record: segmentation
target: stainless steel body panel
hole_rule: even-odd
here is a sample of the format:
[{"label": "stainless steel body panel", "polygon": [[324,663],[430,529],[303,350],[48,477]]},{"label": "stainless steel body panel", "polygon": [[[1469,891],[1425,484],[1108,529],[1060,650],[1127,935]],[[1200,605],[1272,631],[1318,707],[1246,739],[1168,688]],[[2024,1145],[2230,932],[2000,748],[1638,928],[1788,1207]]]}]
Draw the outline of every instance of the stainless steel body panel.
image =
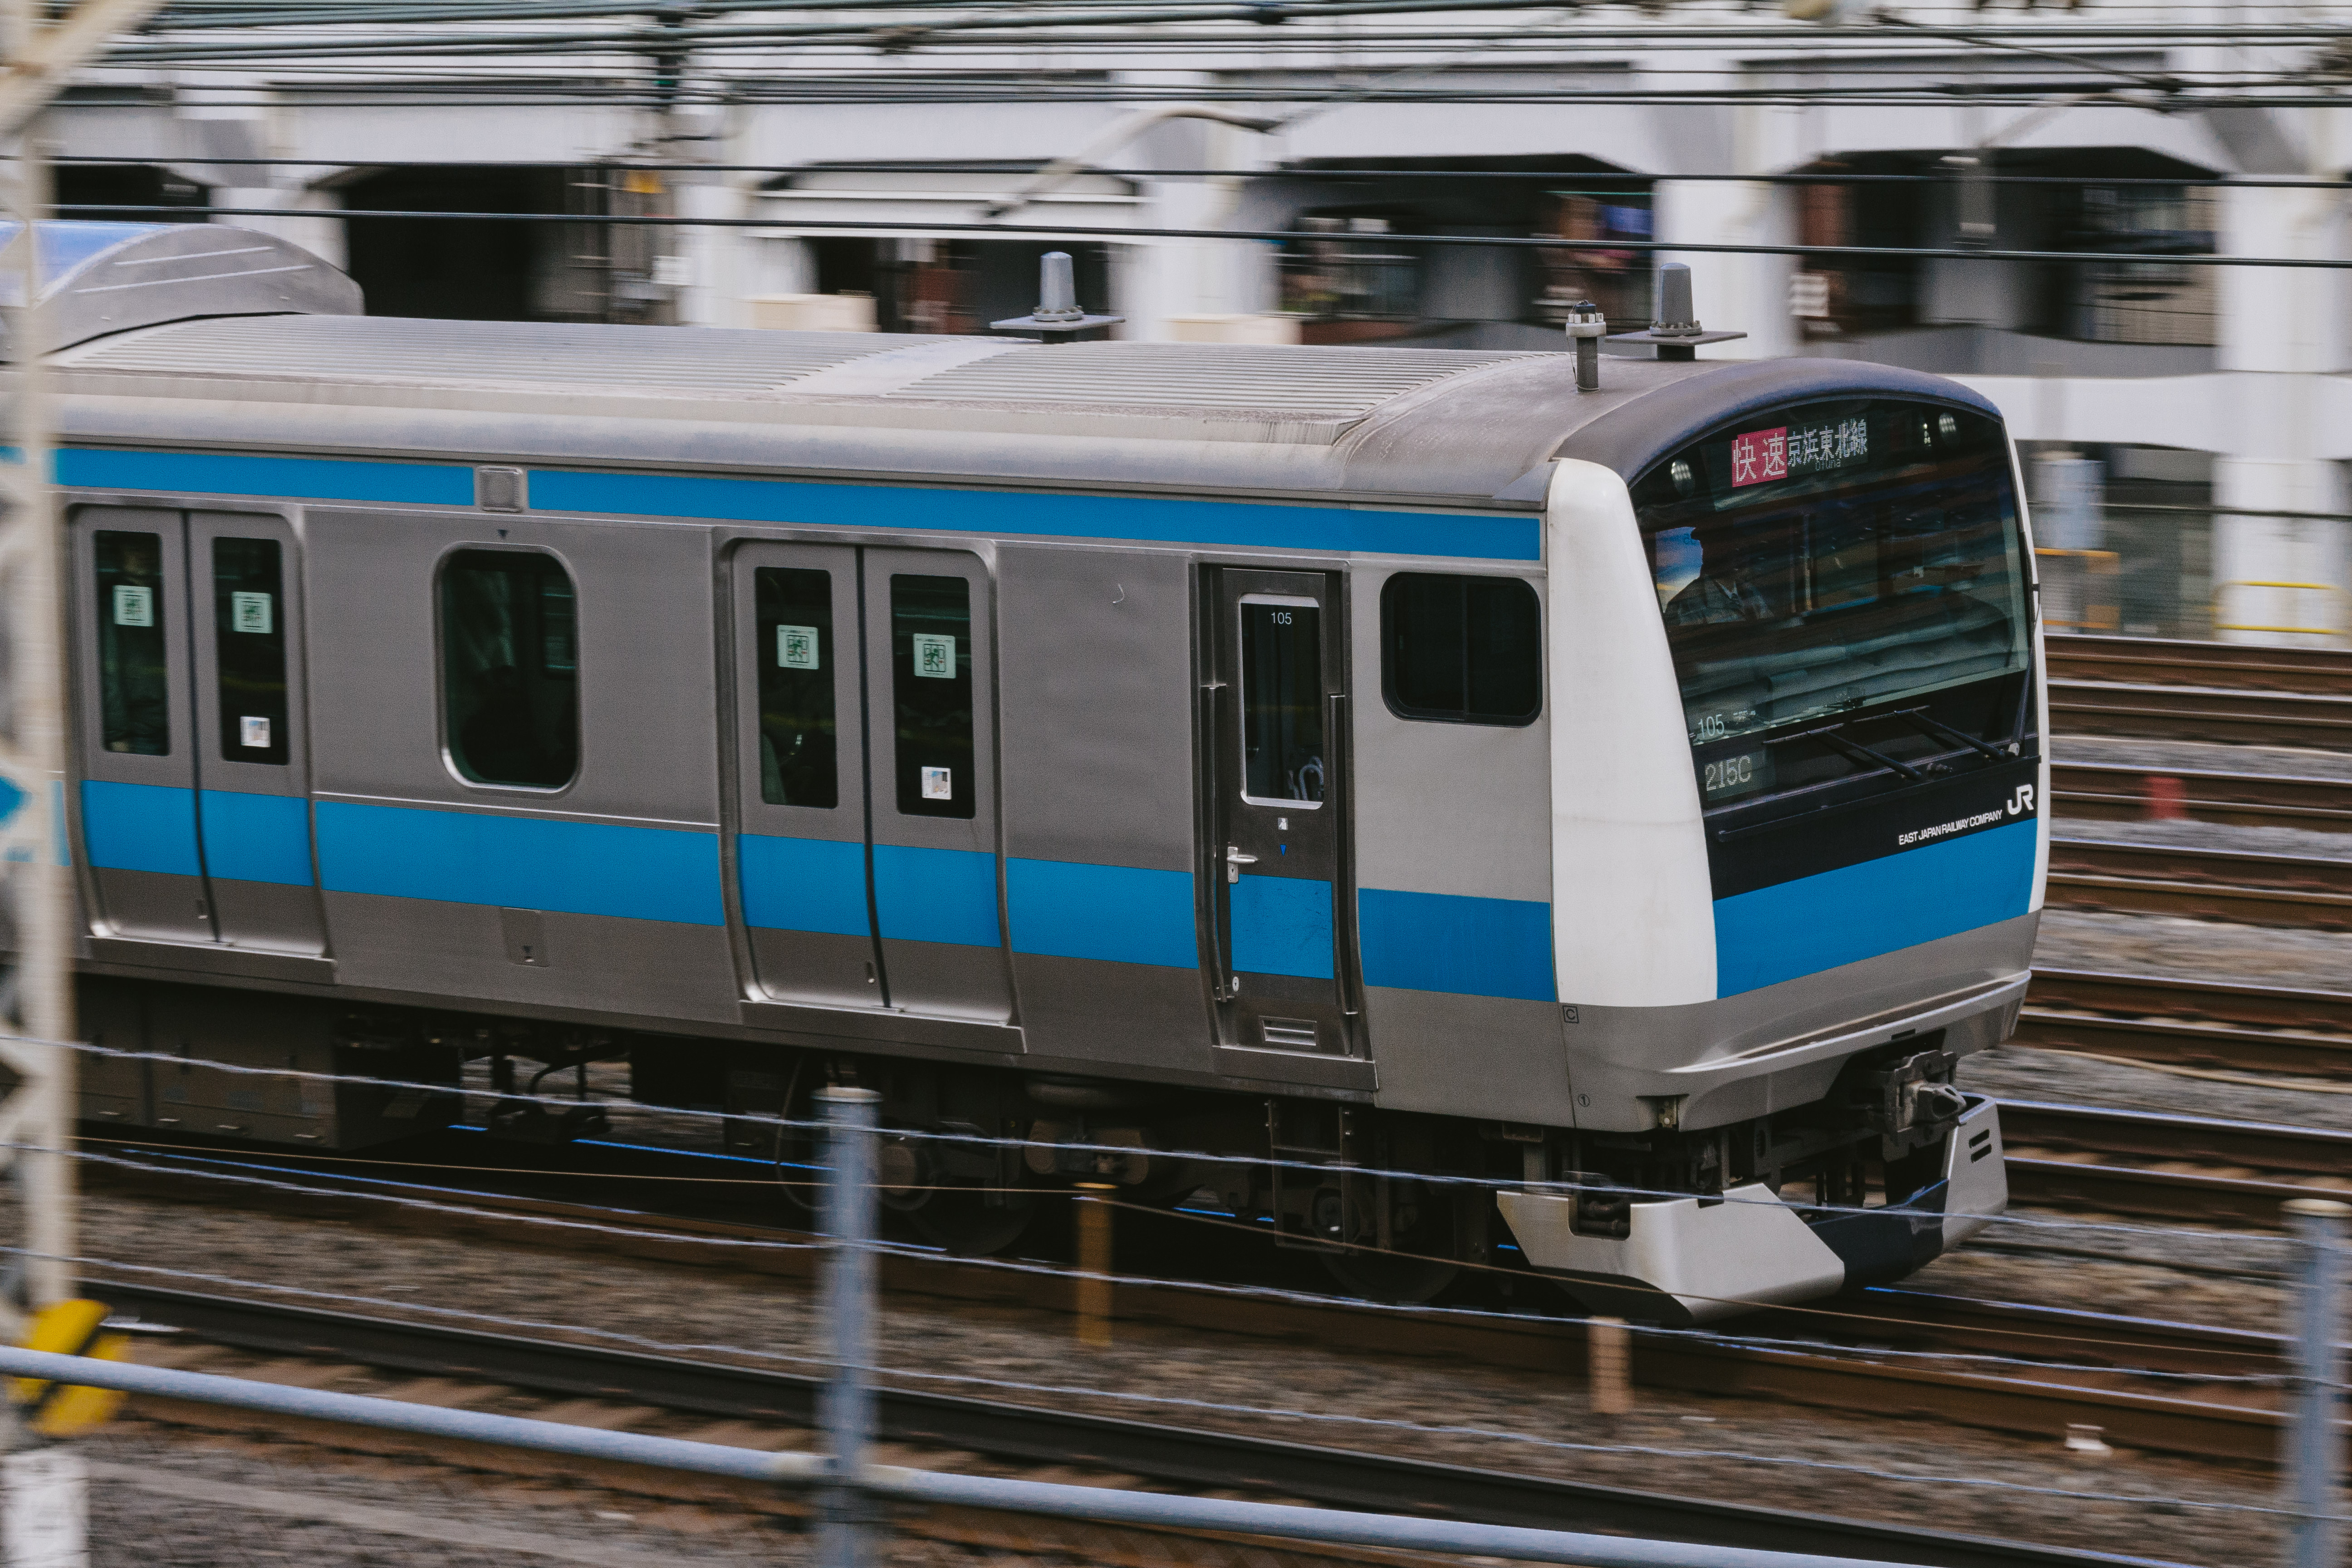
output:
[{"label": "stainless steel body panel", "polygon": [[[863,553],[865,702],[873,897],[885,991],[893,1008],[920,1014],[1005,1022],[1014,1015],[1005,957],[996,754],[994,598],[991,573],[980,557],[968,552],[867,549]],[[965,703],[962,726],[928,708],[943,692]]]},{"label": "stainless steel body panel", "polygon": [[530,964],[507,961],[500,908],[482,904],[330,891],[323,900],[340,952],[339,980],[380,994],[433,996],[520,1011],[558,1006],[575,1016],[664,1021],[672,1027],[739,1022],[732,959],[714,929],[670,921],[539,911],[545,933],[546,963]]},{"label": "stainless steel body panel", "polygon": [[[759,993],[773,1000],[879,1008],[884,1003],[873,939],[867,861],[863,656],[857,551],[835,545],[744,542],[728,553],[736,711],[734,856],[739,896]],[[791,799],[802,773],[762,729],[762,680],[779,678],[822,683],[832,702],[831,805]],[[797,621],[818,619],[806,608],[761,613],[761,572],[824,574],[825,625],[802,627]]]},{"label": "stainless steel body panel", "polygon": [[[212,941],[215,935],[203,876],[195,813],[196,769],[184,523],[177,508],[85,507],[69,509],[71,603],[74,608],[77,770],[86,867],[106,929],[123,935],[184,942]],[[100,534],[119,536],[107,546],[116,565],[103,585],[99,579]],[[113,698],[101,691],[103,661],[119,665]],[[104,643],[138,637],[140,647],[110,651]]]},{"label": "stainless steel body panel", "polygon": [[1942,1029],[1945,1048],[1964,1053],[1998,1043],[2011,1031],[2029,973],[2039,910],[2007,921],[1721,999],[1674,1006],[1634,1007],[1581,1005],[1565,1032],[1581,1099],[1579,1125],[1600,1131],[1634,1131],[1656,1125],[1661,1104],[1675,1100],[1675,1124],[1697,1130],[1810,1103],[1823,1096],[1845,1058],[1861,1050]]},{"label": "stainless steel body panel", "polygon": [[[328,656],[313,658],[313,727],[321,879],[342,977],[352,984],[516,999],[579,987],[583,996],[635,992],[638,1005],[683,1019],[732,1016],[739,992],[719,874],[715,630],[709,537],[704,530],[554,521],[541,518],[315,508],[306,517],[310,550],[336,569],[314,575],[312,620]],[[556,789],[473,784],[455,771],[442,731],[437,666],[436,573],[458,548],[539,552],[562,563],[577,597],[578,771]],[[538,910],[546,929],[546,963],[511,959],[501,909]]]},{"label": "stainless steel body panel", "polygon": [[[195,510],[187,515],[194,637],[194,731],[198,739],[199,814],[215,928],[224,945],[304,955],[321,955],[327,947],[310,834],[303,554],[299,536],[282,516],[273,513]],[[282,714],[251,715],[222,709],[237,689],[234,677],[224,679],[222,648],[239,639],[266,633],[237,630],[235,591],[214,592],[214,552],[248,541],[277,545],[281,574],[274,605],[247,607],[279,623],[285,684]],[[248,761],[256,751],[268,754],[271,725],[282,726],[282,762]],[[258,737],[247,732],[257,716],[264,728]]]}]

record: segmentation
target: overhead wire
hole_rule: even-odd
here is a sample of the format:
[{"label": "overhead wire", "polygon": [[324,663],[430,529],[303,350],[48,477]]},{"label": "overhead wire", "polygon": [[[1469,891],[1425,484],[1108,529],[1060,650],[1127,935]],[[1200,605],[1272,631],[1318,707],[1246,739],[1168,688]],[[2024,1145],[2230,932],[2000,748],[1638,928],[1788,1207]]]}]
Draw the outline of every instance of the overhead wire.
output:
[{"label": "overhead wire", "polygon": [[2137,252],[2037,250],[1957,247],[1906,247],[1621,239],[1577,239],[1561,237],[1454,235],[1388,232],[1374,235],[1306,231],[1097,225],[1013,224],[940,219],[865,220],[820,218],[782,214],[757,217],[385,209],[262,207],[110,203],[58,204],[59,215],[247,216],[330,221],[400,220],[756,229],[786,235],[803,230],[852,234],[948,234],[977,238],[994,236],[1067,241],[1174,238],[1278,242],[1372,240],[1381,244],[1654,254],[1721,254],[1878,259],[1951,259],[1998,262],[2116,263],[2158,259],[2168,266],[2352,270],[2352,258],[2270,257],[2172,251],[2153,258]]}]

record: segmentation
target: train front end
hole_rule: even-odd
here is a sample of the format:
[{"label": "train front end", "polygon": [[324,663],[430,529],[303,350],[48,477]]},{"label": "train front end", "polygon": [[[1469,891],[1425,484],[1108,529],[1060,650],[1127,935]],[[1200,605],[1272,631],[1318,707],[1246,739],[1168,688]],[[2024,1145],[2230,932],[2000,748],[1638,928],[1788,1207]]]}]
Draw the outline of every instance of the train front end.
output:
[{"label": "train front end", "polygon": [[1547,512],[1552,643],[1555,956],[1579,1125],[1546,1175],[1501,1199],[1526,1258],[1596,1308],[1651,1321],[1701,1321],[1906,1275],[1985,1226],[2007,1200],[1997,1109],[1955,1082],[1961,1058],[2008,1036],[2026,989],[2047,859],[2047,766],[2031,546],[2011,443],[1993,406],[1955,384],[1906,372],[1811,362],[1723,367],[1639,398],[1571,438],[1553,473]]}]

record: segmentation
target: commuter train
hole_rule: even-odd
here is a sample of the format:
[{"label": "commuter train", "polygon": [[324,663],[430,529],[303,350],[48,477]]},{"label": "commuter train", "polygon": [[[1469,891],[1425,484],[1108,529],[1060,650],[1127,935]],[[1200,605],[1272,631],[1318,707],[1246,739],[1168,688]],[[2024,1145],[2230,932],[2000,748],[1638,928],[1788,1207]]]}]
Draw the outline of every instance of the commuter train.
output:
[{"label": "commuter train", "polygon": [[[61,225],[42,237],[73,638],[69,834],[82,908],[83,1030],[102,1053],[84,1070],[84,1117],[111,1126],[349,1148],[446,1121],[462,1063],[490,1061],[497,1131],[558,1139],[598,1121],[524,1095],[583,1063],[626,1059],[638,1100],[715,1111],[739,1155],[789,1163],[817,1088],[853,1081],[882,1093],[884,1201],[942,1247],[1007,1247],[1055,1186],[1110,1181],[1138,1202],[1228,1215],[1323,1256],[1355,1289],[1421,1300],[1466,1265],[1535,1269],[1594,1308],[1684,1323],[1904,1275],[1979,1227],[2007,1202],[1995,1108],[1952,1084],[1958,1058],[2006,1037],[2025,990],[2046,862],[2044,718],[2031,548],[2011,447],[1994,407],[1951,381],[1857,362],[1605,358],[1592,391],[1564,355],[373,319],[336,270],[283,240],[226,227]],[[219,1060],[342,1073],[357,1083],[222,1074]]]}]

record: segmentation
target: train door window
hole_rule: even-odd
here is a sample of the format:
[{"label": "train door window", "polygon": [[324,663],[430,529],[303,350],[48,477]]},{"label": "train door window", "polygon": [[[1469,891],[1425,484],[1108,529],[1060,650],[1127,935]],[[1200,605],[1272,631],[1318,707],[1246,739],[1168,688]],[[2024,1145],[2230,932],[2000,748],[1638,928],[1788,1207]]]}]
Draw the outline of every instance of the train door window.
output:
[{"label": "train door window", "polygon": [[1319,607],[1312,599],[1251,595],[1240,602],[1244,798],[1263,803],[1319,805],[1325,796],[1324,705]]},{"label": "train door window", "polygon": [[1540,710],[1542,662],[1539,605],[1532,586],[1521,579],[1401,573],[1389,578],[1381,592],[1382,672],[1386,701],[1401,718],[1517,726],[1531,722]]},{"label": "train door window", "polygon": [[969,584],[962,577],[893,574],[890,588],[897,804],[902,816],[973,818],[977,795],[974,768],[974,679]]},{"label": "train door window", "polygon": [[831,573],[822,570],[762,567],[755,572],[761,796],[767,804],[830,808],[838,805],[835,643]]},{"label": "train door window", "polygon": [[476,784],[537,788],[560,788],[575,778],[579,759],[575,593],[570,575],[551,556],[517,551],[464,550],[450,555],[442,571],[439,592],[443,669],[445,742],[451,763],[464,779]]},{"label": "train door window", "polygon": [[154,532],[100,531],[95,536],[102,745],[109,752],[160,756],[170,754],[167,634],[162,538]]},{"label": "train door window", "polygon": [[276,540],[220,537],[212,541],[219,722],[223,760],[282,765],[289,761],[287,653],[280,545]]}]

